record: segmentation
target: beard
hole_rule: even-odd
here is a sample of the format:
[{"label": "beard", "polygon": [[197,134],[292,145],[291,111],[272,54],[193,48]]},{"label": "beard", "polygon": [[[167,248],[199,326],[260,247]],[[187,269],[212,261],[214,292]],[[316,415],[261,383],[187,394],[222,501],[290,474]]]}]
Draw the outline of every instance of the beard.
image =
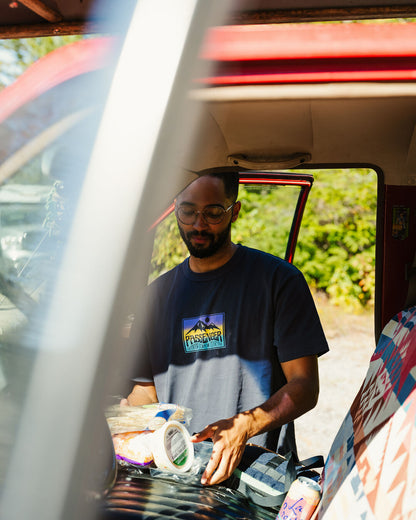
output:
[{"label": "beard", "polygon": [[[231,228],[231,219],[230,222],[226,229],[218,234],[209,233],[205,231],[197,232],[199,231],[191,231],[186,233],[178,223],[179,232],[190,254],[197,258],[207,258],[212,256],[221,249],[228,240]],[[196,245],[192,244],[191,240],[193,236],[208,237],[209,241],[208,245]]]}]

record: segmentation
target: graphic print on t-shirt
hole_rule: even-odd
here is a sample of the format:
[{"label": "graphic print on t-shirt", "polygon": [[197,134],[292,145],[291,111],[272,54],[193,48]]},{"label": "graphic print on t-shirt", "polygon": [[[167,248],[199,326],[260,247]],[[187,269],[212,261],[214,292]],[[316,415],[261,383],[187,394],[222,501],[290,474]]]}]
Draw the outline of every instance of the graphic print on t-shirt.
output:
[{"label": "graphic print on t-shirt", "polygon": [[225,348],[225,317],[224,313],[204,315],[197,317],[183,319],[182,324],[182,333],[184,349],[187,353],[214,349]]}]

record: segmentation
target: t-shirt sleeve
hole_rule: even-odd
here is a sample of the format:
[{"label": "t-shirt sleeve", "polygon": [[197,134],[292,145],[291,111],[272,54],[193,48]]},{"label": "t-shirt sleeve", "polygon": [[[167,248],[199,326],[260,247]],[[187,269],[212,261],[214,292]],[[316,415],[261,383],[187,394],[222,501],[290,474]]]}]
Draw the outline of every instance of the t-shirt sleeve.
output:
[{"label": "t-shirt sleeve", "polygon": [[320,356],[329,350],[328,346],[316,308],[310,290],[302,273],[294,267],[292,272],[284,281],[282,285],[275,290],[275,313],[274,342],[277,349],[279,362],[284,362],[306,356],[315,355]]}]

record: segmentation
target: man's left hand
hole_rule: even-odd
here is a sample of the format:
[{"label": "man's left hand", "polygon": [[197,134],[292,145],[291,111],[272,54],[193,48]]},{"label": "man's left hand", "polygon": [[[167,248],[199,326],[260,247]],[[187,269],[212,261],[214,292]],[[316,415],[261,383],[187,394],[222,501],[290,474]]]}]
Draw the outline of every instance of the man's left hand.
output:
[{"label": "man's left hand", "polygon": [[201,432],[194,434],[191,440],[194,442],[200,442],[211,438],[213,442],[213,449],[211,457],[202,476],[201,481],[202,484],[211,485],[219,483],[229,478],[241,460],[248,438],[246,424],[246,417],[242,414],[227,419],[218,421],[205,427]]}]

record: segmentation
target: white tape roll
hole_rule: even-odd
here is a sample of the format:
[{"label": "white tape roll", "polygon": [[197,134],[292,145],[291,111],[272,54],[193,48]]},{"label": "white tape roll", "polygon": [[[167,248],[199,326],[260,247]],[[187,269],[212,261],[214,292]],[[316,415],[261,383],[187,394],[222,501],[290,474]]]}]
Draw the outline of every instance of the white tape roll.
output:
[{"label": "white tape roll", "polygon": [[158,468],[167,470],[172,472],[181,473],[188,471],[192,466],[194,459],[194,449],[193,444],[190,439],[190,436],[185,426],[176,421],[168,421],[159,429],[152,433],[150,441],[154,462]]}]

